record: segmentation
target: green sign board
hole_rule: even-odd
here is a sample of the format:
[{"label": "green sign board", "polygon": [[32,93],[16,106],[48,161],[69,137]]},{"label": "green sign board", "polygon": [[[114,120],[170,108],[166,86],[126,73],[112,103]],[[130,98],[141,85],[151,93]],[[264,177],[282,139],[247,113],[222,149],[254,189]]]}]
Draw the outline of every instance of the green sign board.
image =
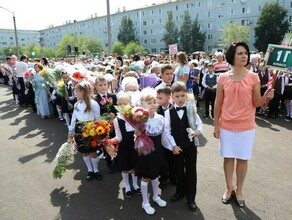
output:
[{"label": "green sign board", "polygon": [[284,46],[278,45],[269,44],[267,51],[265,55],[265,64],[270,67],[277,69],[281,71],[285,71],[291,73],[292,73],[292,47],[288,46]]}]

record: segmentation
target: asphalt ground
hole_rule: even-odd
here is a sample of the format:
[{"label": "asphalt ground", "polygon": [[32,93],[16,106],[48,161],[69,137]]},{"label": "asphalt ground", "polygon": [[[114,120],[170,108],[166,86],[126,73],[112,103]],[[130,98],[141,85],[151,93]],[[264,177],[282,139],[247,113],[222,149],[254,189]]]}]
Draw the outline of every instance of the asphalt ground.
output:
[{"label": "asphalt ground", "polygon": [[[135,195],[130,199],[124,199],[122,178],[120,173],[109,174],[104,160],[100,162],[100,169],[103,176],[103,181],[94,180],[90,182],[85,181],[86,171],[85,165],[80,154],[76,154],[74,163],[62,179],[54,180],[51,173],[55,165],[54,158],[59,148],[66,140],[67,133],[65,124],[56,118],[43,120],[29,108],[19,107],[13,103],[11,90],[8,86],[0,85],[0,165],[0,220],[41,220],[62,219],[66,220],[85,219],[114,219],[118,220],[145,219],[187,220],[192,219],[217,219],[250,219],[254,220],[263,219],[271,220],[275,219],[288,220],[292,219],[292,122],[283,117],[268,120],[263,117],[256,117],[257,126],[252,158],[249,162],[249,168],[243,191],[246,202],[246,208],[239,208],[233,198],[228,205],[222,204],[221,198],[225,189],[225,182],[221,158],[218,151],[218,140],[212,137],[213,119],[203,119],[204,125],[203,135],[200,139],[203,147],[198,148],[198,184],[196,202],[198,206],[196,213],[189,211],[184,199],[172,204],[169,200],[175,191],[175,187],[170,183],[160,196],[168,202],[166,208],[160,208],[152,203],[157,212],[152,216],[148,216],[141,207],[142,199],[141,195]],[[203,109],[199,109],[200,116],[204,114]],[[148,191],[152,193],[151,186]]]}]

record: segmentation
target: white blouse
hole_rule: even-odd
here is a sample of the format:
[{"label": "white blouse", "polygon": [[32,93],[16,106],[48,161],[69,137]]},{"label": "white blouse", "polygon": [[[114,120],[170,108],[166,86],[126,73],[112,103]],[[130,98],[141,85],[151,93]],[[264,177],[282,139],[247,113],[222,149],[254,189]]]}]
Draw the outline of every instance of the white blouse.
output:
[{"label": "white blouse", "polygon": [[[115,138],[120,142],[121,142],[123,138],[122,135],[121,131],[119,126],[118,119],[119,118],[123,120],[124,120],[119,114],[113,121],[115,132],[115,136],[116,134]],[[129,123],[125,121],[125,127],[127,132],[130,132],[135,130]]]},{"label": "white blouse", "polygon": [[86,103],[82,100],[81,100],[76,103],[75,103],[71,121],[71,125],[69,127],[69,133],[74,133],[77,119],[79,121],[88,121],[99,120],[101,116],[100,115],[100,107],[98,103],[95,100],[91,99],[91,108],[90,112],[85,112],[86,107]]},{"label": "white blouse", "polygon": [[159,114],[155,113],[153,118],[149,118],[147,122],[146,123],[146,130],[148,135],[151,136],[157,136],[163,133],[164,129],[164,125],[165,121],[163,116]]}]

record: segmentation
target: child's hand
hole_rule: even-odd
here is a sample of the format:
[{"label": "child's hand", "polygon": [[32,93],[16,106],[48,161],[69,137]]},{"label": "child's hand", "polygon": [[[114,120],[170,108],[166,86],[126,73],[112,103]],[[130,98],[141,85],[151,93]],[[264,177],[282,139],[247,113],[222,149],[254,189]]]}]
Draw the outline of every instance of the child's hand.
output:
[{"label": "child's hand", "polygon": [[140,136],[142,134],[141,131],[140,131],[137,129],[135,129],[135,134],[136,136]]},{"label": "child's hand", "polygon": [[198,136],[202,133],[200,131],[196,129],[193,134],[193,136]]},{"label": "child's hand", "polygon": [[68,135],[68,140],[71,141],[73,139],[73,135],[74,134],[70,133]]},{"label": "child's hand", "polygon": [[109,113],[110,119],[111,120],[113,120],[115,118],[115,114],[111,112]]},{"label": "child's hand", "polygon": [[182,153],[182,149],[178,146],[174,146],[173,149],[173,154],[177,155],[180,154],[181,151]]}]

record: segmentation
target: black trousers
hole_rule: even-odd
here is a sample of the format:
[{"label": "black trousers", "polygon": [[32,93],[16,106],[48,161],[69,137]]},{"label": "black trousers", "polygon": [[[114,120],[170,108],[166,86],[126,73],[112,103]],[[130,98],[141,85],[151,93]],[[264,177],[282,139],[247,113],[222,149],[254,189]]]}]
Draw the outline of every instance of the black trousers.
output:
[{"label": "black trousers", "polygon": [[174,156],[174,161],[177,167],[178,180],[176,190],[176,194],[183,195],[187,196],[186,197],[187,202],[191,202],[196,200],[195,199],[197,188],[197,171],[196,167],[197,161],[197,147],[195,147],[192,142],[189,146],[185,147],[181,147],[183,151],[179,154]]},{"label": "black trousers", "polygon": [[24,82],[23,77],[18,77],[18,83],[20,84],[19,97],[19,103],[20,105],[24,105],[25,103],[25,86]]},{"label": "black trousers", "polygon": [[205,113],[208,117],[210,114],[209,109],[210,103],[211,105],[211,113],[213,117],[214,111],[214,104],[216,96],[216,92],[212,92],[211,90],[206,90],[205,93]]},{"label": "black trousers", "polygon": [[281,94],[276,93],[275,92],[274,97],[271,101],[270,99],[269,106],[269,111],[268,116],[272,116],[273,115],[277,117],[279,114],[280,103],[282,96]]}]

